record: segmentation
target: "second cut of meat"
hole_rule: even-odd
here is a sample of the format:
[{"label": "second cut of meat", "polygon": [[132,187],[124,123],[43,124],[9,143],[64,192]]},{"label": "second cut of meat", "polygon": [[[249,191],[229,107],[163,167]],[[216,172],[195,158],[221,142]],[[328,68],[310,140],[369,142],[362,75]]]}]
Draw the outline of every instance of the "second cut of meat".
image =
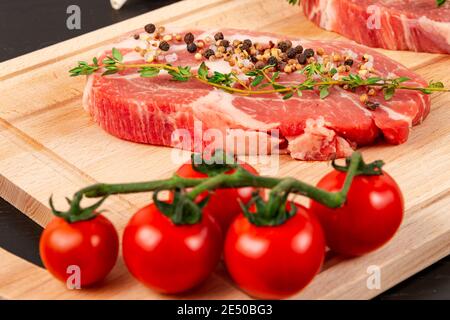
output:
[{"label": "second cut of meat", "polygon": [[301,0],[301,5],[307,18],[326,30],[333,31],[357,42],[372,47],[399,50],[436,53],[450,53],[450,1],[438,7],[435,0]]}]

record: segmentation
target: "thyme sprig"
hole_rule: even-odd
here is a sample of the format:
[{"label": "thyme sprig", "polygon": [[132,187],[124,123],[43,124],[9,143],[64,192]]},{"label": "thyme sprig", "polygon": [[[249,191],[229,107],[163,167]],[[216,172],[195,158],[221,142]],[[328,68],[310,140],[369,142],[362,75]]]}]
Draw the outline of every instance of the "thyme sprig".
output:
[{"label": "thyme sprig", "polygon": [[390,100],[398,89],[419,91],[424,94],[429,94],[440,91],[449,92],[450,90],[444,87],[443,83],[431,81],[426,87],[418,87],[403,85],[411,79],[404,77],[389,79],[378,77],[371,77],[364,79],[357,74],[350,74],[337,80],[332,77],[338,72],[335,67],[328,71],[323,64],[315,62],[306,65],[300,72],[306,76],[305,80],[301,82],[288,84],[279,82],[280,72],[274,70],[274,65],[268,65],[260,69],[256,69],[246,73],[248,80],[244,81],[233,71],[229,73],[223,73],[216,71],[211,72],[203,61],[196,72],[189,66],[174,66],[170,64],[145,63],[139,64],[131,64],[123,63],[123,57],[119,50],[113,47],[111,56],[107,56],[100,65],[96,57],[91,64],[81,60],[77,66],[69,71],[71,76],[89,75],[98,71],[103,71],[102,76],[114,74],[127,69],[135,69],[142,77],[149,78],[158,76],[164,70],[171,76],[173,81],[185,82],[193,80],[221,89],[229,93],[244,95],[255,95],[279,93],[285,101],[295,95],[302,96],[302,92],[308,90],[318,90],[321,99],[326,98],[330,93],[330,89],[334,86],[339,86],[353,90],[359,87],[380,87],[383,91],[385,100]]}]

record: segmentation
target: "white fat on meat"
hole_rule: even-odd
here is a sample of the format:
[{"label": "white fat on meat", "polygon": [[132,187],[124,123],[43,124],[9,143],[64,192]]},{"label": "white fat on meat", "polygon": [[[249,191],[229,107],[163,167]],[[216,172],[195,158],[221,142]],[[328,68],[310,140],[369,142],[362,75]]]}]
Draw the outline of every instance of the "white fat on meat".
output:
[{"label": "white fat on meat", "polygon": [[319,4],[312,10],[309,16],[310,19],[319,14],[320,18],[320,26],[325,29],[330,30],[332,29],[337,20],[337,13],[338,11],[336,7],[336,1],[332,0],[319,0]]},{"label": "white fat on meat", "polygon": [[214,89],[207,94],[192,102],[190,106],[192,109],[196,118],[207,123],[209,127],[219,128],[223,127],[246,128],[252,130],[266,131],[277,127],[280,123],[266,123],[256,120],[248,114],[236,108],[233,104],[234,96],[220,90]]},{"label": "white fat on meat", "polygon": [[447,45],[449,45],[450,47],[450,23],[446,22],[442,22],[434,21],[424,16],[423,16],[418,19],[419,24],[428,32],[431,34],[440,36],[446,41]]},{"label": "white fat on meat", "polygon": [[399,113],[388,107],[381,105],[378,107],[385,112],[386,112],[389,118],[393,120],[407,122],[409,127],[412,127],[412,119],[409,117],[403,114]]},{"label": "white fat on meat", "polygon": [[353,151],[353,150],[349,143],[344,139],[336,135],[336,133],[332,130],[327,128],[323,116],[316,119],[308,119],[306,122],[306,126],[303,134],[293,137],[286,137],[288,141],[288,150],[293,158],[301,160],[328,160],[326,159],[321,159],[322,153],[323,155],[322,149],[326,148],[330,148],[334,151],[326,153],[328,157],[332,156],[333,154],[338,157],[349,156]]}]

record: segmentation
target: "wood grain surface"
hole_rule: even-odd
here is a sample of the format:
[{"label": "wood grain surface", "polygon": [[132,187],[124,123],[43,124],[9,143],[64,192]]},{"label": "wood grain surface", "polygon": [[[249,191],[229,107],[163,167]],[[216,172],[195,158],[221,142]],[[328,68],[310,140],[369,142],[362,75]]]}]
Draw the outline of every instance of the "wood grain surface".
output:
[{"label": "wood grain surface", "polygon": [[[54,195],[56,206],[64,206],[64,197],[89,184],[97,182],[121,182],[168,177],[177,165],[170,161],[171,149],[130,143],[115,138],[102,131],[81,108],[81,96],[85,81],[80,78],[68,78],[67,71],[76,61],[89,59],[103,46],[122,33],[138,28],[149,22],[184,26],[245,28],[316,39],[340,39],[338,35],[317,28],[302,16],[300,9],[278,0],[186,0],[0,64],[0,167],[0,195],[44,227],[51,217],[47,203],[50,193]],[[399,233],[388,245],[374,253],[355,259],[345,260],[334,258],[328,260],[319,276],[296,299],[371,298],[450,253],[450,125],[449,94],[435,94],[432,98],[432,112],[423,124],[413,128],[408,142],[399,146],[376,145],[362,150],[367,160],[383,159],[387,162],[386,169],[398,182],[405,195],[406,217]],[[121,260],[103,285],[90,290],[68,290],[42,270],[4,251],[0,251],[0,296],[4,298],[59,299],[97,298],[132,299],[136,298],[159,299],[175,298],[160,295],[142,286],[129,275]],[[449,56],[379,50],[427,78],[450,83]],[[246,299],[246,295],[234,287],[221,265],[213,276],[199,289],[180,298]],[[110,197],[104,206],[109,210],[107,215],[121,232],[131,214],[149,201],[149,194]],[[281,155],[278,175],[295,177],[314,184],[329,167],[329,163],[296,161]],[[380,290],[367,290],[367,268],[373,265],[380,267],[382,277]]]}]

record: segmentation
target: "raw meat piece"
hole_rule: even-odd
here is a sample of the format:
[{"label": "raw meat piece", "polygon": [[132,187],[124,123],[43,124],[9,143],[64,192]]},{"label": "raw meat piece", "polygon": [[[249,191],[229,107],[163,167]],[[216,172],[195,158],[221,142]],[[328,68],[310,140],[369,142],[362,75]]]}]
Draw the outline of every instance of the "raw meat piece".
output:
[{"label": "raw meat piece", "polygon": [[[153,78],[141,78],[135,71],[103,77],[98,72],[89,76],[83,98],[84,106],[98,124],[109,133],[126,140],[155,145],[169,146],[196,151],[214,147],[242,153],[289,152],[293,158],[304,160],[325,160],[349,155],[353,148],[374,143],[378,137],[384,137],[390,144],[400,144],[407,140],[410,127],[420,123],[430,111],[430,97],[414,91],[398,90],[391,101],[385,101],[381,95],[370,99],[381,104],[375,111],[368,110],[359,100],[361,91],[352,92],[338,87],[330,89],[330,96],[321,100],[317,91],[305,91],[301,97],[295,96],[288,100],[282,100],[279,94],[250,96],[233,95],[196,81],[180,82],[172,81],[170,75],[163,75]],[[375,51],[359,45],[338,41],[316,41],[301,39],[291,39],[294,45],[301,44],[305,48],[321,47],[326,51],[355,57],[355,65],[361,62],[362,55],[368,54],[373,58],[370,62],[382,77],[409,77],[408,85],[425,86],[426,82],[419,76],[398,63]],[[227,39],[249,39],[261,43],[276,42],[281,36],[250,31],[227,29],[222,31]],[[132,49],[139,45],[144,47],[143,41],[128,36],[108,48],[116,47],[121,51],[127,63],[142,62],[142,57]],[[186,52],[186,45],[174,43],[168,53],[171,64],[198,66],[200,62],[194,59],[194,55]],[[230,67],[227,62],[220,60],[206,63],[213,70],[229,73]],[[305,77],[299,73],[283,74],[281,81],[292,82],[301,81]],[[215,31],[190,30],[199,38],[214,35]],[[100,59],[111,52],[106,50],[98,55]]]},{"label": "raw meat piece", "polygon": [[435,0],[301,0],[301,5],[307,18],[324,29],[336,32],[359,43],[372,47],[396,50],[404,50],[435,53],[450,53],[450,4],[448,0],[442,7],[437,7]]}]

